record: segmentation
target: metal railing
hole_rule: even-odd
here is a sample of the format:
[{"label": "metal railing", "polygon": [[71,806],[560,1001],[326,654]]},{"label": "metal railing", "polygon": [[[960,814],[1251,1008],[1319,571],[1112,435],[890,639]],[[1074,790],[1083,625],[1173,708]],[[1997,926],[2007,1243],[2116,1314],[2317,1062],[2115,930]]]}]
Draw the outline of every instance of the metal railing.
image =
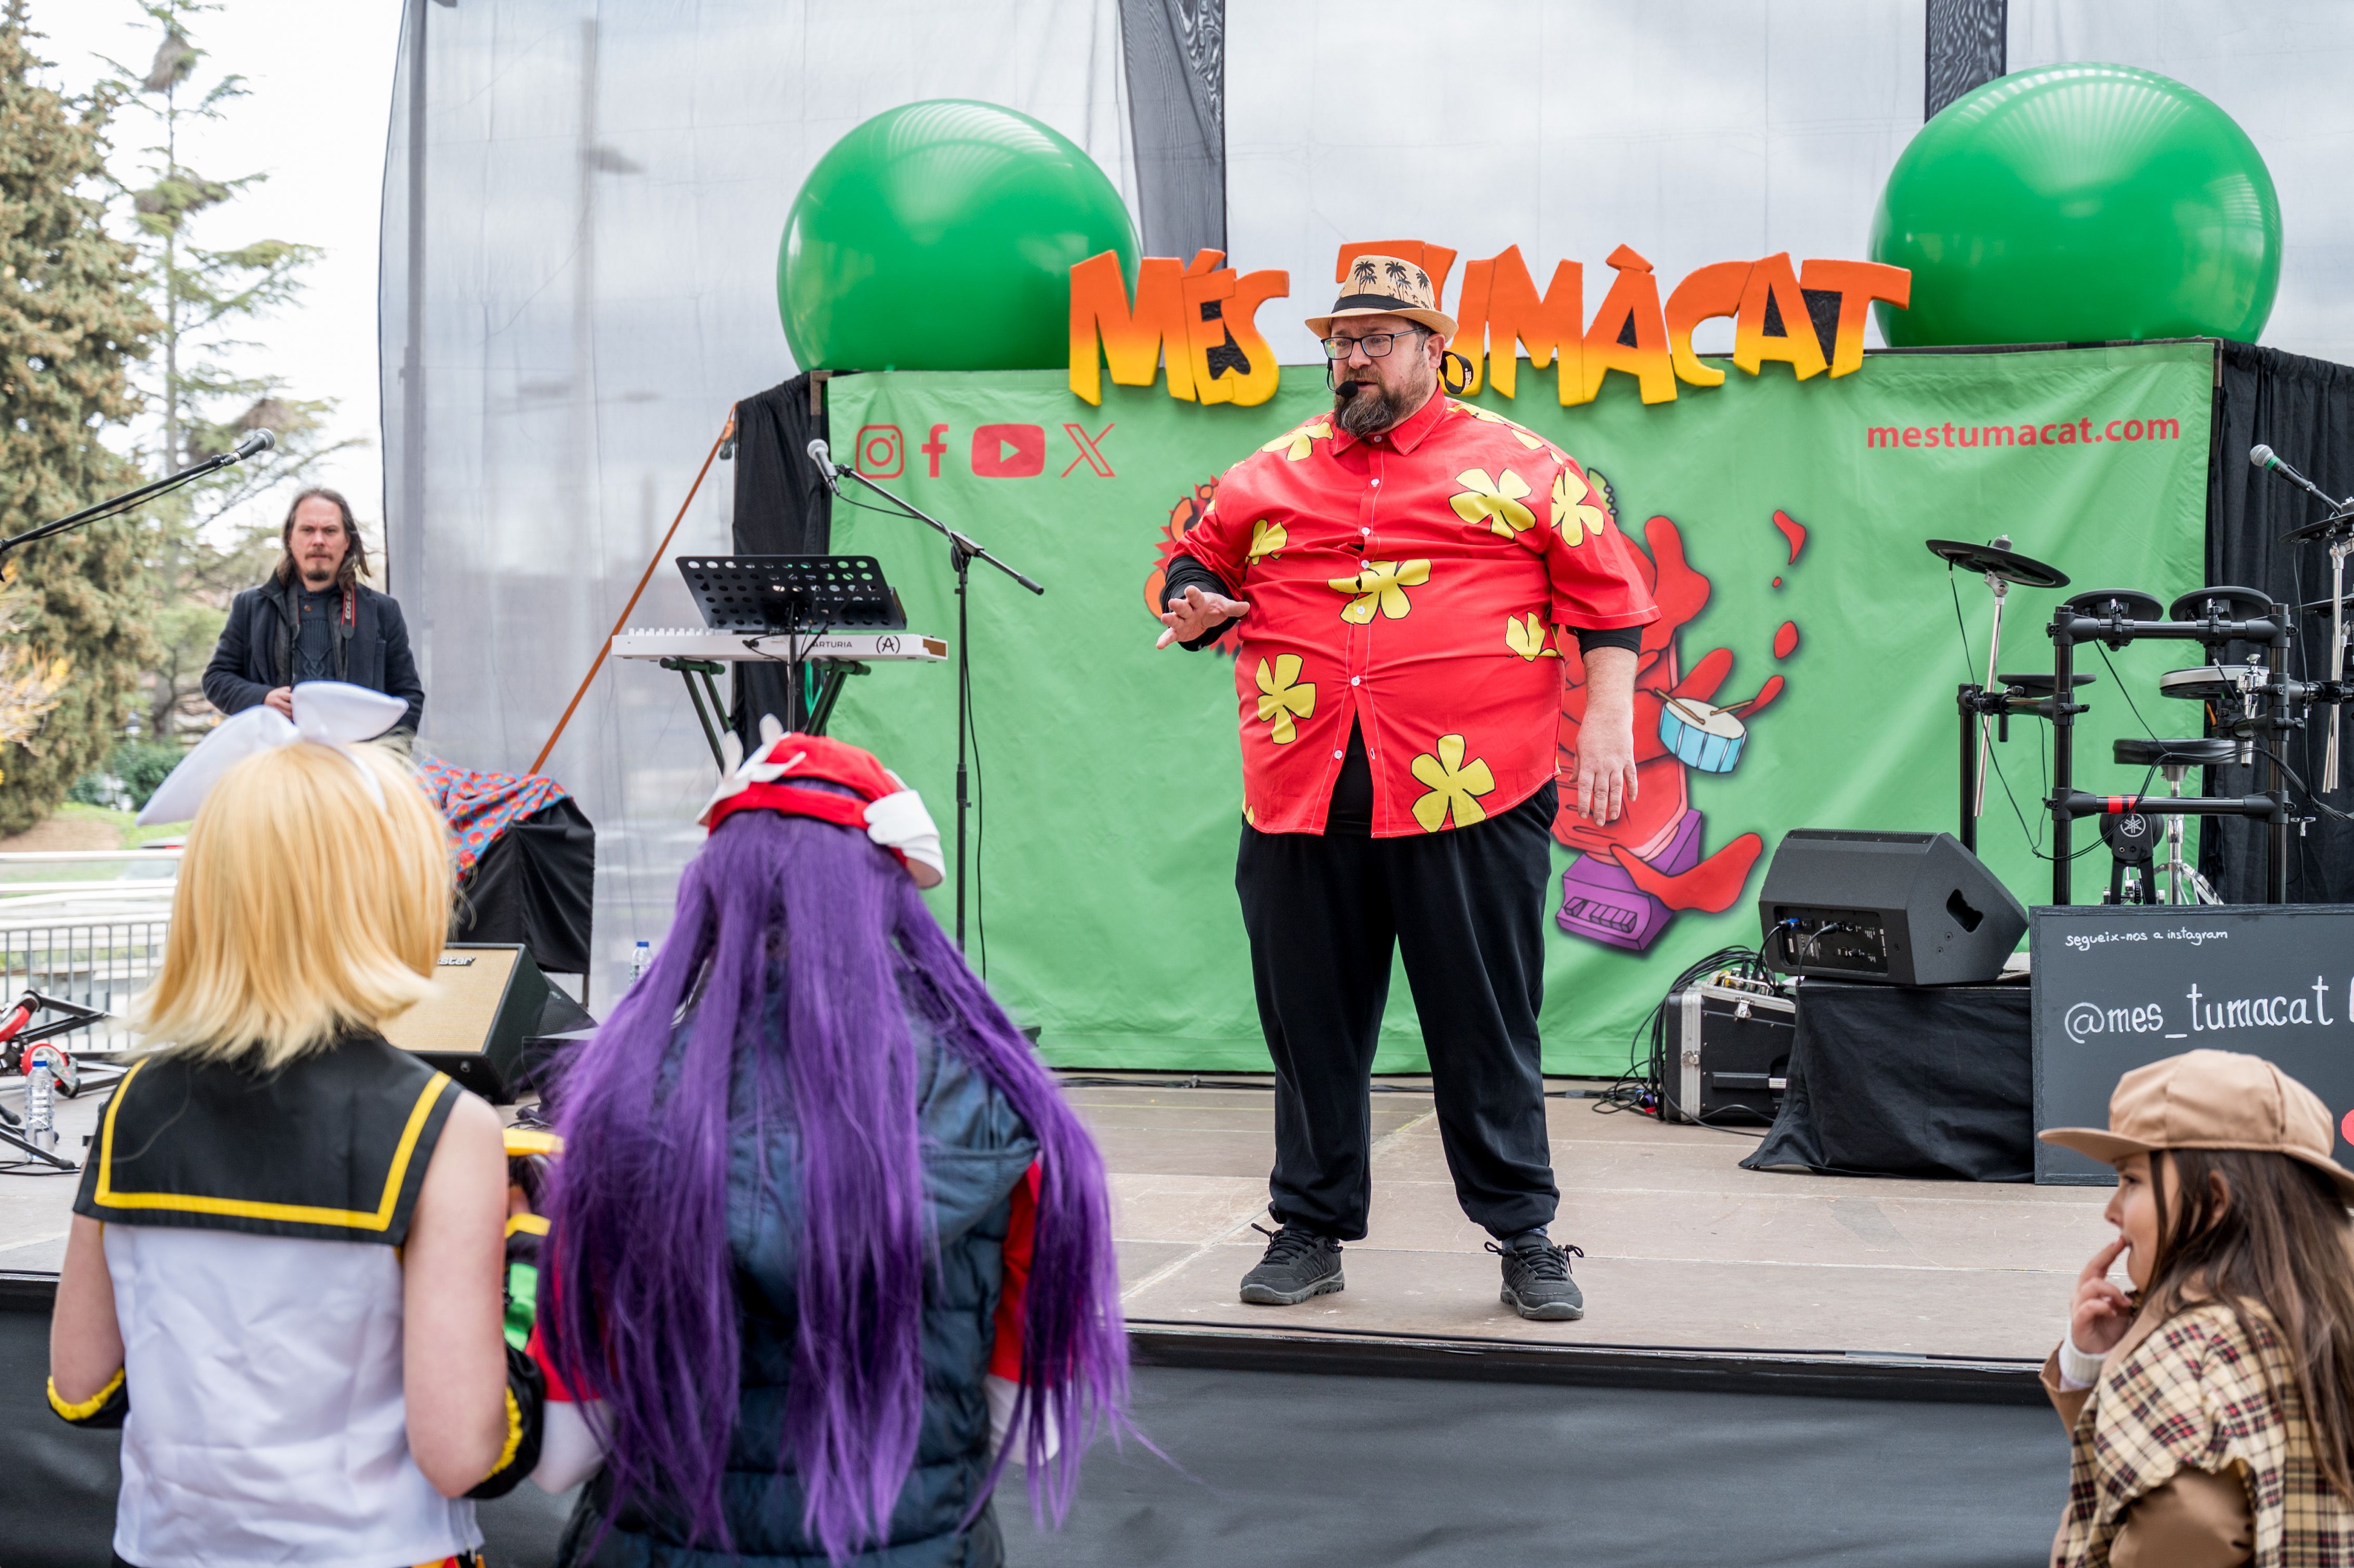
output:
[{"label": "metal railing", "polygon": [[[135,1040],[119,1016],[133,996],[152,982],[164,957],[170,906],[181,851],[174,849],[0,853],[0,1006],[30,989],[118,1015],[59,1040],[76,1053],[131,1049]],[[119,876],[77,878],[66,868],[130,862]],[[54,866],[65,875],[46,874]]]}]

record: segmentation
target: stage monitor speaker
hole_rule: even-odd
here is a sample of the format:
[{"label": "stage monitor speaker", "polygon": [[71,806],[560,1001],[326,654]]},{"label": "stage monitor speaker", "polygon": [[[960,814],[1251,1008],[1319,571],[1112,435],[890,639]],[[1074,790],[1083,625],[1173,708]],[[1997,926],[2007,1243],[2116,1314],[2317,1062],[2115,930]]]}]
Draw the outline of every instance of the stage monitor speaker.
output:
[{"label": "stage monitor speaker", "polygon": [[438,993],[389,1022],[382,1033],[394,1046],[414,1053],[493,1104],[511,1101],[521,1083],[525,1040],[535,1033],[551,988],[525,947],[507,944],[450,944],[437,961]]},{"label": "stage monitor speaker", "polygon": [[1763,956],[1767,965],[1788,974],[1906,985],[1981,983],[1995,980],[2029,926],[2027,912],[1972,853],[1948,833],[1799,830],[1785,833],[1768,869],[1759,904]]}]

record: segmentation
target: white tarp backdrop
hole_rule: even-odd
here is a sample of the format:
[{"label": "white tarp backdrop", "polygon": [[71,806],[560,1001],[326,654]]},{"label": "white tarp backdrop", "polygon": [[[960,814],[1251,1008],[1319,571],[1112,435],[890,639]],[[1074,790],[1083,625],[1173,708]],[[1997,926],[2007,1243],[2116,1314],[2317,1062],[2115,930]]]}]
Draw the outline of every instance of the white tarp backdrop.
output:
[{"label": "white tarp backdrop", "polygon": [[[1925,5],[1892,1],[1464,0],[1444,7],[1391,0],[409,0],[386,173],[380,318],[391,588],[406,609],[429,693],[424,744],[460,764],[520,771],[536,754],[715,439],[730,402],[794,373],[775,307],[774,260],[786,213],[809,167],[852,125],[896,104],[937,96],[988,99],[1036,116],[1090,153],[1129,201],[1152,254],[1214,210],[1153,185],[1166,133],[1222,112],[1223,142],[1188,178],[1225,176],[1225,243],[1235,266],[1289,270],[1293,294],[1258,317],[1286,364],[1315,357],[1299,317],[1330,296],[1335,246],[1346,239],[1422,238],[1477,258],[1519,243],[1541,280],[1560,257],[1585,261],[1590,284],[1610,249],[1629,243],[1670,280],[1704,262],[1758,255],[1861,256],[1884,175],[1924,119]],[[2354,363],[2354,217],[2338,198],[2354,135],[2341,85],[2354,61],[2354,9],[2321,0],[2010,0],[2009,68],[2094,58],[2157,69],[2213,97],[2256,140],[2281,191],[2288,254],[2266,344]],[[675,677],[647,666],[607,668],[548,765],[599,828],[597,995],[610,1000],[634,940],[660,937],[713,768]],[[673,552],[726,547],[732,478],[723,464],[707,479]],[[1193,102],[1137,114],[1130,87],[1193,62]],[[692,625],[694,609],[665,565],[633,620]],[[1141,19],[1165,21],[1149,66]],[[1155,196],[1140,198],[1139,143]]]}]

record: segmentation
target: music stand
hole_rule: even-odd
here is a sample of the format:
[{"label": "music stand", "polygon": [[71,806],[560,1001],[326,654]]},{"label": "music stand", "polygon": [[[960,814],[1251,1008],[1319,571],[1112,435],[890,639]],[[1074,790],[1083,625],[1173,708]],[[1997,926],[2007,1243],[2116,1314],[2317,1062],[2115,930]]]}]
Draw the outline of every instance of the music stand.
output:
[{"label": "music stand", "polygon": [[681,556],[675,562],[707,625],[714,630],[764,635],[904,630],[907,622],[896,593],[885,581],[875,557],[862,556]]}]

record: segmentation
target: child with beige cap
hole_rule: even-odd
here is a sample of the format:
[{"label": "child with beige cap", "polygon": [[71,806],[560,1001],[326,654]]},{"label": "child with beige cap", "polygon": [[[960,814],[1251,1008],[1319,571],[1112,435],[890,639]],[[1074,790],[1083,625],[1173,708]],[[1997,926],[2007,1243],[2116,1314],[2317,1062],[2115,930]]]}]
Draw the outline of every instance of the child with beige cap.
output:
[{"label": "child with beige cap", "polygon": [[[2108,1129],[2052,1128],[2042,1139],[2115,1165],[2120,1181],[2105,1213],[2120,1234],[2086,1265],[2073,1295],[2067,1336],[2044,1368],[2044,1386],[2072,1433],[2071,1496],[2052,1552],[2054,1568],[2221,1568],[2244,1563],[2281,1568],[2354,1563],[2354,1239],[2346,1205],[2354,1199],[2354,1175],[2331,1159],[2337,1131],[2328,1109],[2309,1090],[2257,1056],[2200,1049],[2126,1073],[2111,1098]],[[2107,1275],[2122,1253],[2133,1291],[2122,1290]]]}]

